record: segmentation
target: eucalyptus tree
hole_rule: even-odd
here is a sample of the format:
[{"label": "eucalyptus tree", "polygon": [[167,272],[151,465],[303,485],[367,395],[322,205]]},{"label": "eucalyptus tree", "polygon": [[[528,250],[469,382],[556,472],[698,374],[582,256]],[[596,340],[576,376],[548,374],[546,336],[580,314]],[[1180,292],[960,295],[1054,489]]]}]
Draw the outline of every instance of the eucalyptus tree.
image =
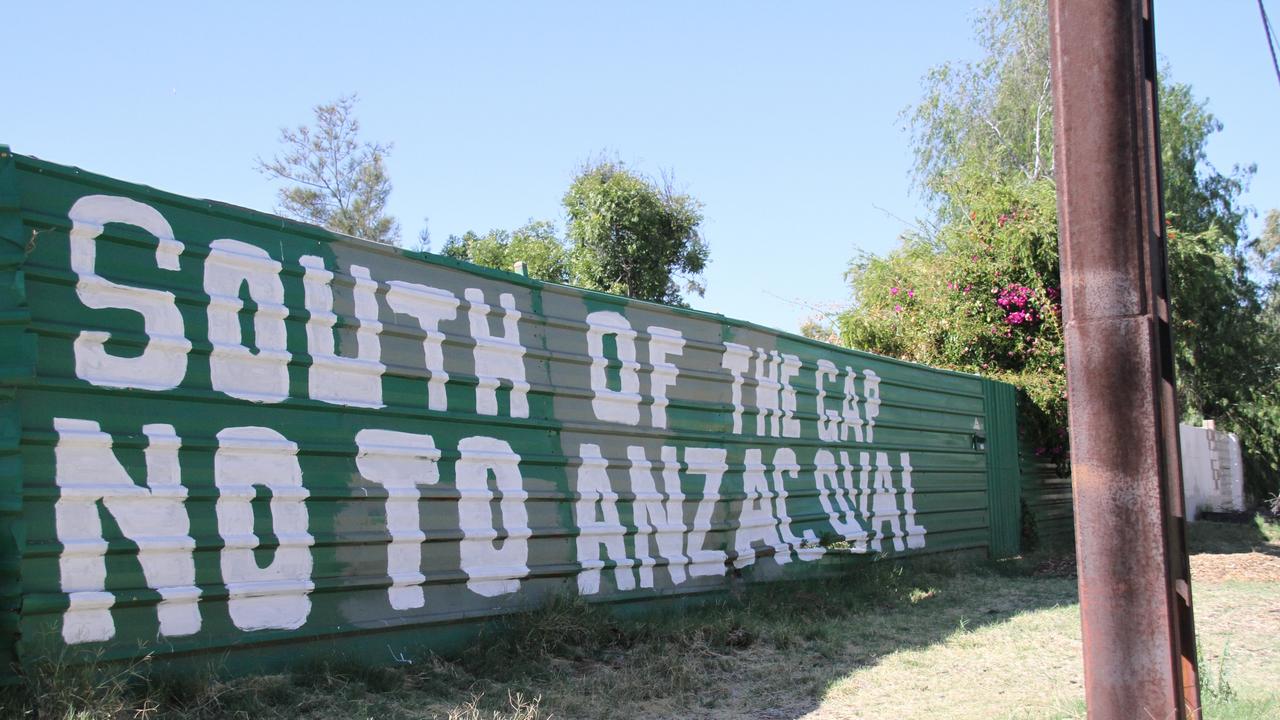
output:
[{"label": "eucalyptus tree", "polygon": [[281,151],[269,160],[258,158],[257,169],[266,176],[288,183],[278,191],[279,210],[288,215],[342,233],[382,243],[397,244],[400,234],[399,223],[385,210],[392,188],[385,164],[393,145],[361,140],[359,123],[354,112],[358,96],[351,94],[313,108],[314,124],[280,129]]}]

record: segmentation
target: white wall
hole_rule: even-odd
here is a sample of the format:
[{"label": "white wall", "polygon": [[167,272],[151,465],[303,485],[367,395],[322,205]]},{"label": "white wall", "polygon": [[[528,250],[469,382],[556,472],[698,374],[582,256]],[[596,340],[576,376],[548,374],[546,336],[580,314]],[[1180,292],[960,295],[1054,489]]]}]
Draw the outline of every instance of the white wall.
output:
[{"label": "white wall", "polygon": [[1239,440],[1234,434],[1216,432],[1211,421],[1206,421],[1205,427],[1196,427],[1180,423],[1179,431],[1182,462],[1184,497],[1189,520],[1195,521],[1201,510],[1244,510],[1243,477]]}]

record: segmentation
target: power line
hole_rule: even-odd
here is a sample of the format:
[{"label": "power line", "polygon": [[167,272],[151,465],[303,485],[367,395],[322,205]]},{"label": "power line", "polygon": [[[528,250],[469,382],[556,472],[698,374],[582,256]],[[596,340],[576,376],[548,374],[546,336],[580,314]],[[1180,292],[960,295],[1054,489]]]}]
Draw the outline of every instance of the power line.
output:
[{"label": "power line", "polygon": [[1276,40],[1262,0],[1258,0],[1258,5],[1267,37],[1268,45],[1277,79],[1280,83],[1280,60],[1277,60]]}]

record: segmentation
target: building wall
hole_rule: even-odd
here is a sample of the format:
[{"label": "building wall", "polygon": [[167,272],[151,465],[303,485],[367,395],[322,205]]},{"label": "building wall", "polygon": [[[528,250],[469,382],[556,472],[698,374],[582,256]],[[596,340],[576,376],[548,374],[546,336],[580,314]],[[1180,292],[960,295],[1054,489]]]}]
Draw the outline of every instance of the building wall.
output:
[{"label": "building wall", "polygon": [[1195,521],[1202,510],[1244,510],[1244,480],[1239,441],[1235,434],[1218,432],[1210,425],[1202,428],[1180,423],[1179,430],[1182,463],[1184,496],[1189,520]]}]

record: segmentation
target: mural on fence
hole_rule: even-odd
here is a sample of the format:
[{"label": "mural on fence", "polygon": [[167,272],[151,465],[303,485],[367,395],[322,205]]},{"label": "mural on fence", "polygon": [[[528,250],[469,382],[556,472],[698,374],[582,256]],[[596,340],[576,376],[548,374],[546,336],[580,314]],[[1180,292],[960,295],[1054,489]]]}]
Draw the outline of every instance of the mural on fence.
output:
[{"label": "mural on fence", "polygon": [[6,153],[0,183],[21,201],[0,224],[0,237],[23,249],[8,288],[28,317],[22,332],[38,344],[30,374],[3,406],[17,421],[21,512],[21,631],[30,653],[62,643],[122,657],[141,647],[180,651],[440,622],[531,606],[555,592],[622,598],[718,589],[736,574],[767,579],[816,563],[838,539],[854,554],[987,545],[983,380],[838,349],[715,316],[591,293],[347,239],[271,216],[182,198]]}]

